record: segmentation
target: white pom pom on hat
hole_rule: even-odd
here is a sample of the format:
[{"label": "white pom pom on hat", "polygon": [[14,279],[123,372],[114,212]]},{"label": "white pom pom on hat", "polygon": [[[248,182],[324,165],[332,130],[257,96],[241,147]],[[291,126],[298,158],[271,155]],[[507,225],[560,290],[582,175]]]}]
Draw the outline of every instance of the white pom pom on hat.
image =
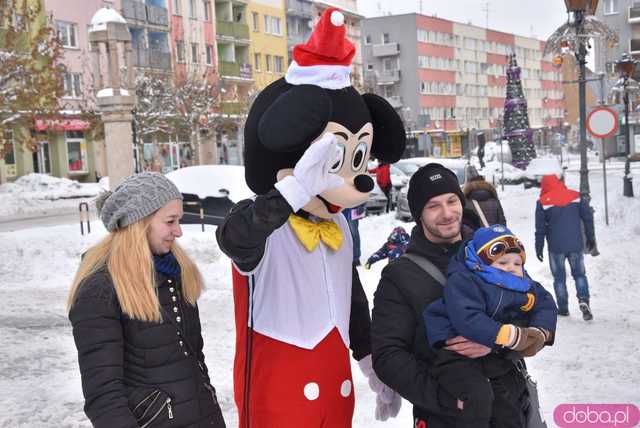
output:
[{"label": "white pom pom on hat", "polygon": [[345,19],[343,13],[337,10],[334,10],[331,14],[330,19],[331,23],[335,26],[339,27],[344,25],[344,21]]}]

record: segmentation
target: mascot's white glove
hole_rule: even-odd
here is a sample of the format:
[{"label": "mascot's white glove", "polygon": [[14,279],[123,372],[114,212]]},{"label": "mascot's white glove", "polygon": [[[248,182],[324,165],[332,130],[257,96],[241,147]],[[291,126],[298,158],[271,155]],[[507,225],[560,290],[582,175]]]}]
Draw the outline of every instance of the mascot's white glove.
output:
[{"label": "mascot's white glove", "polygon": [[372,359],[371,355],[368,355],[358,362],[360,368],[363,373],[368,379],[369,387],[377,394],[376,403],[375,416],[376,420],[385,421],[390,417],[396,417],[400,411],[402,401],[400,395],[384,384],[375,373],[372,366]]},{"label": "mascot's white glove", "polygon": [[329,172],[330,168],[339,161],[342,153],[336,144],[335,134],[327,133],[318,141],[310,145],[294,168],[293,175],[284,178],[275,184],[275,188],[279,191],[295,212],[304,206],[315,196],[327,190],[341,186],[344,182],[343,178],[336,174]]}]

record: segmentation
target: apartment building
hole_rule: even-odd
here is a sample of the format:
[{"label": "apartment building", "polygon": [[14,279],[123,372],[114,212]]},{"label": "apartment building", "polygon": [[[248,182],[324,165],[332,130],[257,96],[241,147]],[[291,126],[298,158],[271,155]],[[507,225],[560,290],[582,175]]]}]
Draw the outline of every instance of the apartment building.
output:
[{"label": "apartment building", "polygon": [[311,34],[314,23],[314,12],[311,0],[286,0],[286,23],[287,45],[287,64],[291,64],[293,47],[296,45],[305,43]]},{"label": "apartment building", "polygon": [[256,90],[261,90],[269,84],[283,76],[287,69],[287,44],[285,4],[284,0],[253,0],[248,4],[247,13],[249,20],[251,45],[250,46],[250,58],[253,69],[253,74]]},{"label": "apartment building", "polygon": [[[506,83],[507,54],[515,53],[521,72],[522,83],[528,102],[530,124],[534,129],[561,125],[564,117],[564,105],[560,71],[553,66],[549,58],[542,58],[543,41],[419,14],[406,14],[365,19],[362,23],[362,49],[366,88],[385,96],[404,119],[408,129],[420,134],[430,130],[436,141],[438,132],[452,133],[461,138],[446,138],[447,142],[454,141],[454,146],[440,151],[447,156],[460,156],[469,146],[464,139],[468,135],[483,131],[492,139],[492,130],[499,126],[502,120]],[[430,151],[431,138],[420,136],[419,144],[421,152]]]}]

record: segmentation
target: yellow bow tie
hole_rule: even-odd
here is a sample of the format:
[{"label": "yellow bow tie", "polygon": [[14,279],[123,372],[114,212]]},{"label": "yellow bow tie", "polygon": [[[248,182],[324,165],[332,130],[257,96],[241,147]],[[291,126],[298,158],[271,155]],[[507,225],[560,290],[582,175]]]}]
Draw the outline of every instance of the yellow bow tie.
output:
[{"label": "yellow bow tie", "polygon": [[311,252],[315,250],[320,240],[328,247],[334,251],[338,250],[342,244],[343,238],[342,232],[337,224],[331,221],[323,221],[316,223],[295,215],[290,215],[288,221],[295,234],[307,251]]}]

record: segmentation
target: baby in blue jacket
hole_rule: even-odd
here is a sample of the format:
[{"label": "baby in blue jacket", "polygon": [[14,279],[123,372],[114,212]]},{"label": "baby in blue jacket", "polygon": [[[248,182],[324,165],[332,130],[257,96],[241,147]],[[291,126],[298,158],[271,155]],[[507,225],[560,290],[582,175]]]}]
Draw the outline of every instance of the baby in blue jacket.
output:
[{"label": "baby in blue jacket", "polygon": [[[524,269],[526,258],[524,246],[510,230],[500,224],[478,229],[473,236],[450,261],[447,281],[442,298],[435,301],[426,308],[423,314],[429,343],[436,350],[436,359],[432,373],[443,388],[461,400],[489,395],[499,399],[499,392],[491,382],[491,375],[482,363],[483,358],[473,360],[442,348],[448,339],[460,336],[489,347],[496,353],[507,355],[506,349],[516,351],[523,357],[533,356],[547,344],[553,344],[557,318],[557,307],[550,293],[530,278]],[[503,426],[492,418],[492,426]],[[488,392],[485,388],[494,388]],[[515,406],[519,403],[507,403]],[[470,401],[465,406],[474,404]]]}]

